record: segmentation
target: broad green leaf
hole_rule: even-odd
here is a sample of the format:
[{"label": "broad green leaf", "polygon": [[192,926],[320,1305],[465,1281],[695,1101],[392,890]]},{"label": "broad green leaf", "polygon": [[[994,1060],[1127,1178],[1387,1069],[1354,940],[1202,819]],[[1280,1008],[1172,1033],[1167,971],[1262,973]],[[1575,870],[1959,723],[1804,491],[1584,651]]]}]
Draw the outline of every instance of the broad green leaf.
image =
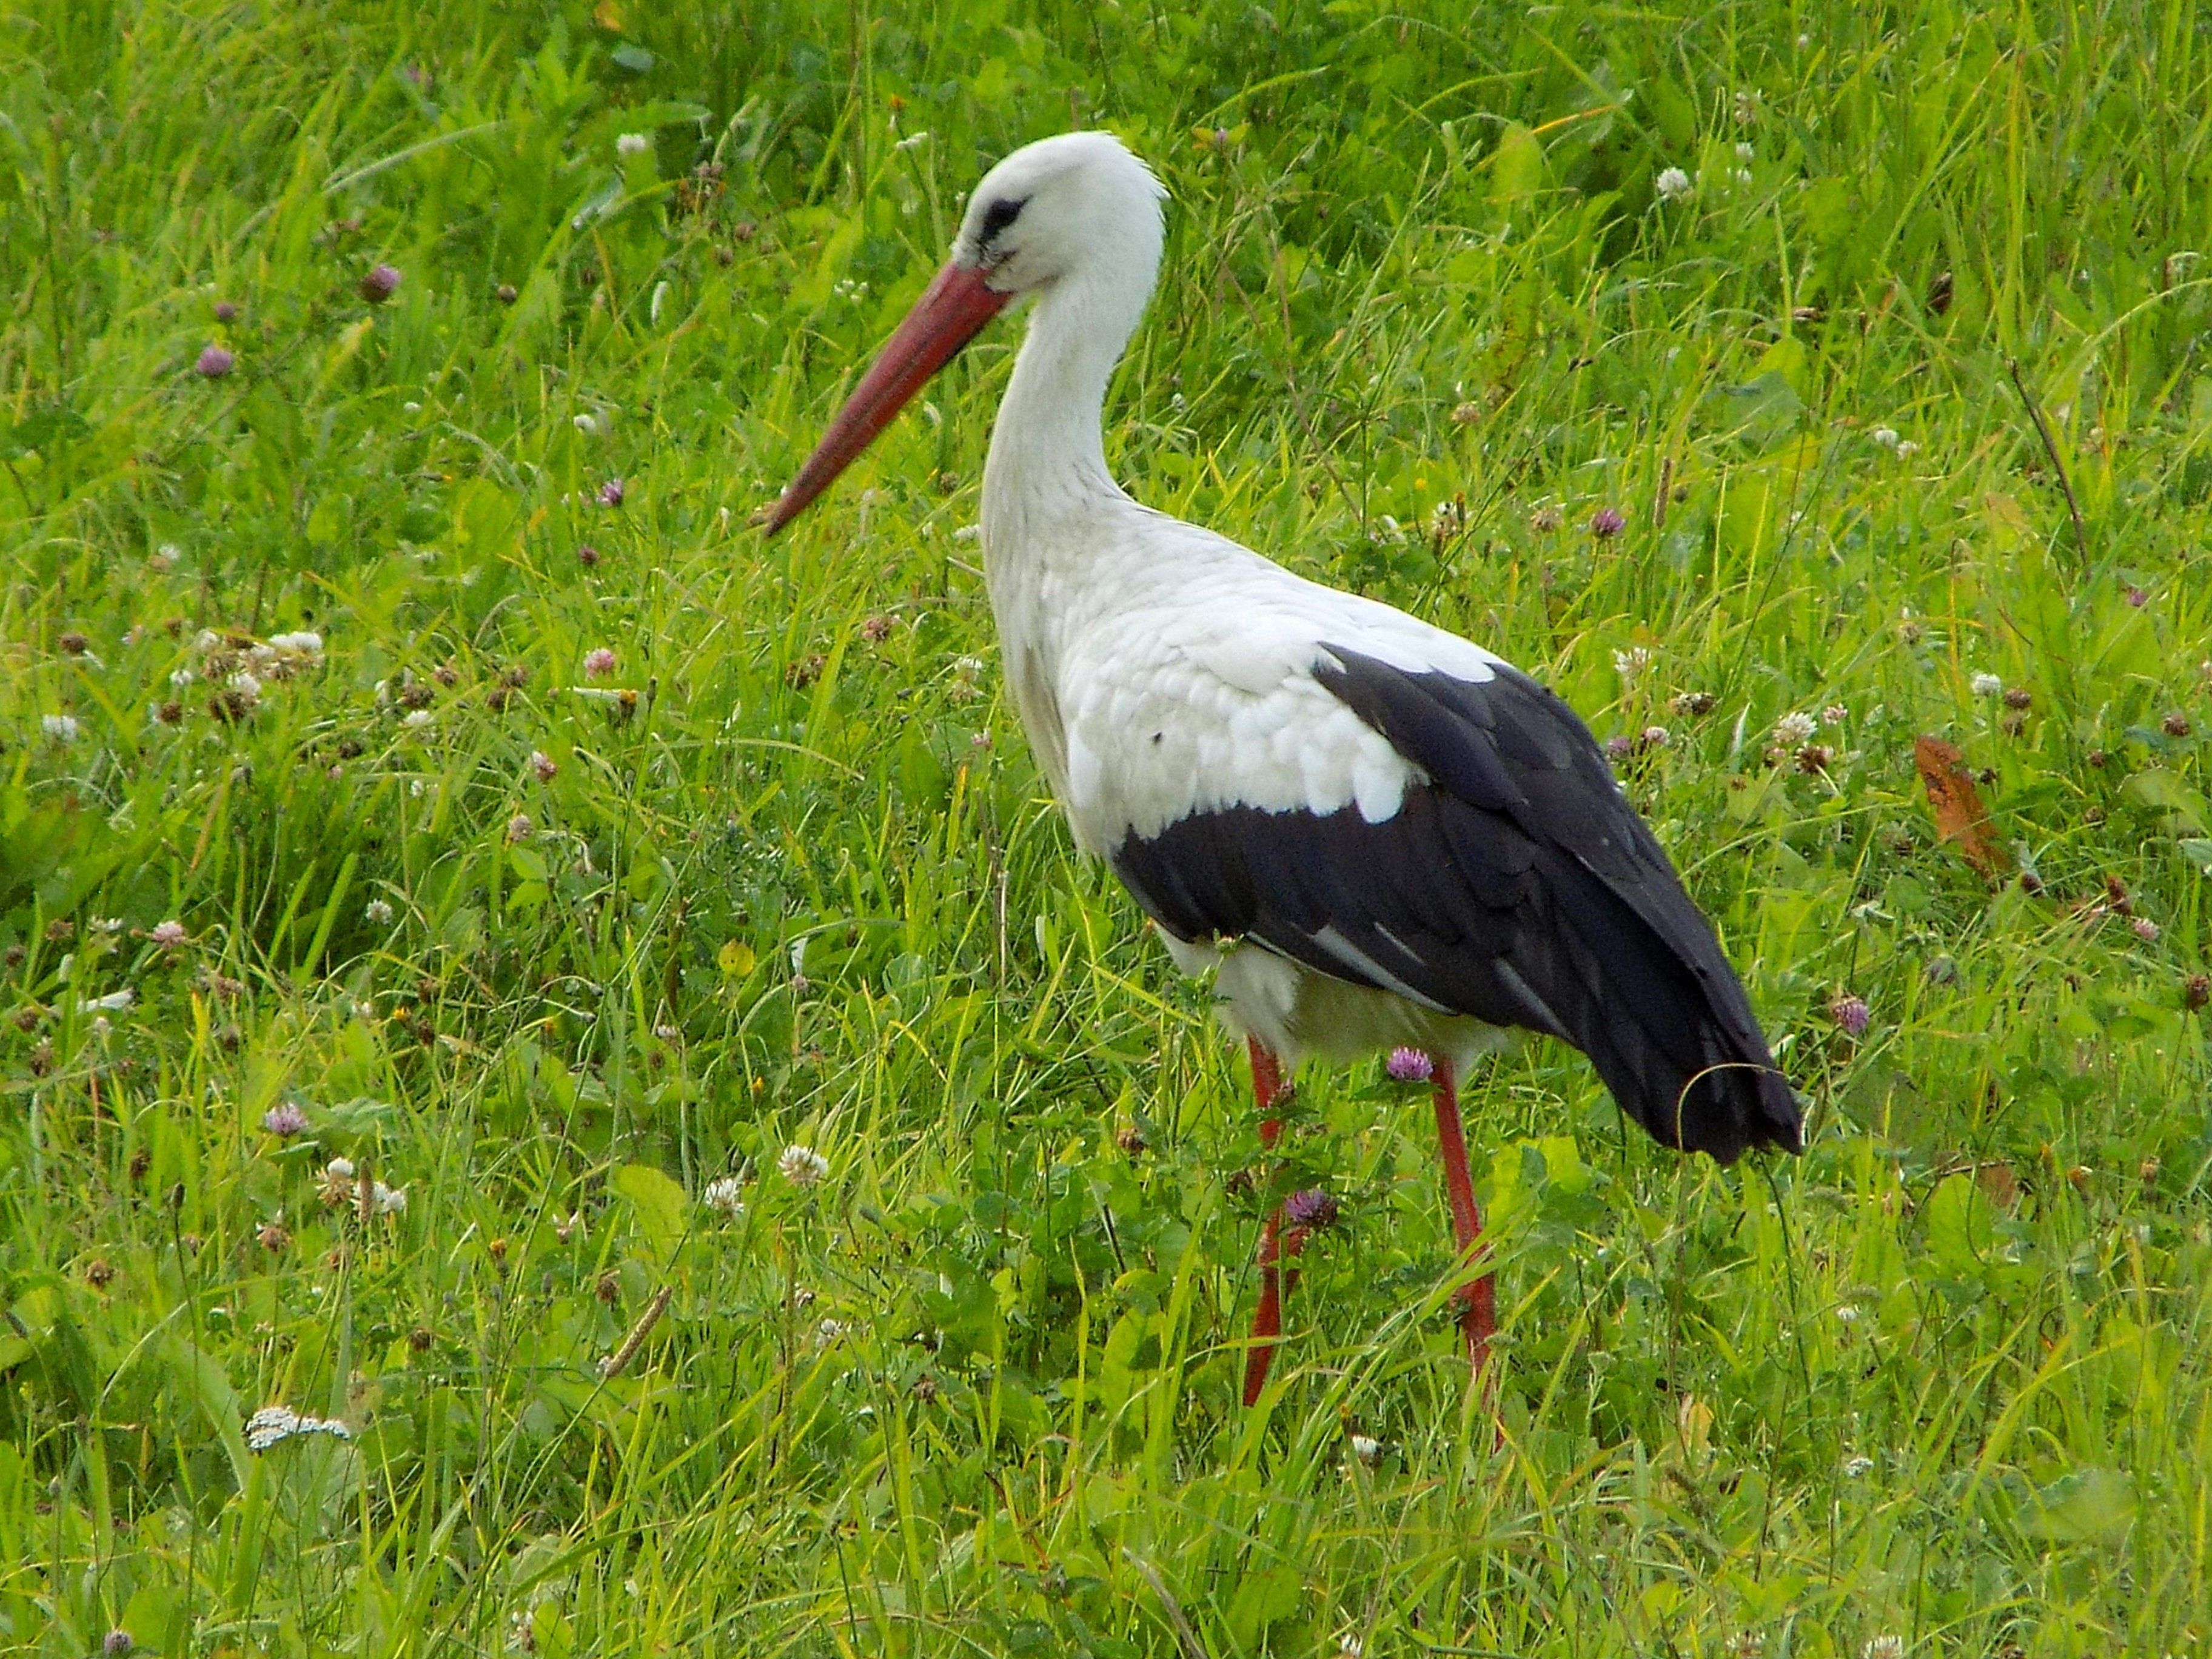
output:
[{"label": "broad green leaf", "polygon": [[2069,1474],[2041,1489],[2029,1502],[2021,1505],[2018,1523],[2028,1536],[2060,1543],[2116,1542],[2135,1516],[2136,1498],[2132,1480],[2122,1471],[2093,1466]]},{"label": "broad green leaf", "polygon": [[1811,394],[1811,368],[1808,352],[1802,340],[1794,335],[1778,339],[1763,353],[1754,368],[1753,384],[1759,384],[1770,375],[1778,377],[1800,404]]},{"label": "broad green leaf", "polygon": [[632,1205],[641,1228],[656,1252],[665,1257],[683,1237],[688,1200],[681,1186],[659,1169],[635,1164],[620,1166],[611,1177],[613,1189]]},{"label": "broad green leaf", "polygon": [[239,1490],[245,1490],[252,1457],[245,1446],[242,1414],[238,1398],[221,1364],[183,1335],[171,1337],[165,1349],[170,1369],[185,1396],[198,1405],[228,1455]]},{"label": "broad green leaf", "polygon": [[188,1601],[182,1589],[175,1585],[149,1583],[142,1585],[132,1595],[125,1609],[118,1627],[133,1638],[137,1650],[165,1653],[179,1651],[179,1642],[185,1633]]},{"label": "broad green leaf", "polygon": [[1291,1566],[1278,1565],[1248,1574],[1237,1588],[1231,1601],[1227,1622],[1238,1652],[1255,1650],[1267,1627],[1297,1613],[1301,1596],[1300,1575]]},{"label": "broad green leaf", "polygon": [[1978,1278],[1984,1266],[1984,1253],[1991,1243],[1992,1211],[1974,1181],[1967,1176],[1957,1175],[1941,1182],[1923,1208],[1929,1251],[1947,1276],[1958,1279]]},{"label": "broad green leaf", "polygon": [[706,106],[685,100],[658,100],[622,108],[615,118],[624,131],[640,131],[670,125],[704,122],[714,112]]},{"label": "broad green leaf", "polygon": [[1546,181],[1546,159],[1541,142],[1525,126],[1516,122],[1506,125],[1492,159],[1492,197],[1494,201],[1507,202],[1528,197],[1544,187]]},{"label": "broad green leaf", "polygon": [[401,1118],[400,1109],[392,1103],[369,1097],[360,1097],[331,1106],[325,1115],[331,1129],[338,1134],[356,1139],[373,1139],[394,1127]]},{"label": "broad green leaf", "polygon": [[2209,809],[2203,798],[2175,772],[2160,767],[2131,775],[2122,789],[2126,797],[2136,805],[2165,816],[2171,826],[2200,837],[2212,830],[2212,809]]}]

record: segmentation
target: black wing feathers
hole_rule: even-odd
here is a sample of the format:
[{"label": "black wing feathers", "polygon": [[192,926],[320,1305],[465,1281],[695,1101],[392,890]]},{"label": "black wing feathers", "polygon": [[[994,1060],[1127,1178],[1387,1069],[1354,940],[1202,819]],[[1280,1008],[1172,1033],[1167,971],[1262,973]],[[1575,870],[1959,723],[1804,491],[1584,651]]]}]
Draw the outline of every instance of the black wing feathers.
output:
[{"label": "black wing feathers", "polygon": [[1368,823],[1354,805],[1328,815],[1237,807],[1194,813],[1146,840],[1129,836],[1113,856],[1115,871],[1151,915],[1182,939],[1250,938],[1325,975],[1410,994],[1438,1008],[1559,1036],[1587,1053],[1619,1103],[1663,1143],[1730,1161],[1752,1145],[1801,1146],[1801,1120],[1733,971],[1648,828],[1621,797],[1588,730],[1555,695],[1509,668],[1481,684],[1400,669],[1340,647],[1315,677],[1428,775],[1389,821]]}]

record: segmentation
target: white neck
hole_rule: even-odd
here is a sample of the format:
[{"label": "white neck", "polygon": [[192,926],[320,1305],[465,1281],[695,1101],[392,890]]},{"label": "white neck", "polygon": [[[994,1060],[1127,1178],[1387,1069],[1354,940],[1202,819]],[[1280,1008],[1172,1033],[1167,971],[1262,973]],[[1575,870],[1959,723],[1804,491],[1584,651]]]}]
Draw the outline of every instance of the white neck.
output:
[{"label": "white neck", "polygon": [[1044,528],[1056,519],[1126,497],[1109,473],[1103,451],[1103,405],[1112,373],[1149,299],[1152,272],[1141,271],[1141,282],[1115,279],[1123,273],[1097,270],[1062,278],[1042,289],[996,420],[983,480],[981,530],[994,563],[1022,557]]},{"label": "white neck", "polygon": [[1066,754],[1056,690],[1063,629],[1092,607],[1085,591],[1102,578],[1112,581],[1110,552],[1124,550],[1109,528],[1116,511],[1132,505],[1108,471],[1103,451],[1103,404],[1113,369],[1142,314],[1155,272],[1148,267],[1133,281],[1063,279],[1043,289],[997,417],[982,482],[981,527],[987,585],[998,626],[1008,688],[1033,750],[1057,794],[1067,799]]}]

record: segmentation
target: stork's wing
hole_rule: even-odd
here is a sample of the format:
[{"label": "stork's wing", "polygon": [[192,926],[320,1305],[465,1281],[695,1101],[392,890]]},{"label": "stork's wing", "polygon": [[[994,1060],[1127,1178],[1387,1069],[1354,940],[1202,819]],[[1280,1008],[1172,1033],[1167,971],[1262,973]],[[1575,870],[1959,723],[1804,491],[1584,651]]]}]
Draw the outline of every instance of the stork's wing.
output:
[{"label": "stork's wing", "polygon": [[1752,1145],[1802,1147],[1802,1119],[1729,963],[1650,831],[1624,799],[1587,728],[1557,696],[1503,664],[1481,682],[1400,667],[1344,647],[1326,644],[1312,678],[1423,775],[1407,784],[1396,812],[1371,821],[1356,803],[1322,812],[1224,804],[1192,811],[1151,834],[1127,833],[1109,852],[1114,869],[1150,915],[1179,939],[1250,939],[1326,975],[1407,996],[1425,1006],[1558,1036],[1588,1054],[1618,1102],[1663,1143],[1730,1161]]}]

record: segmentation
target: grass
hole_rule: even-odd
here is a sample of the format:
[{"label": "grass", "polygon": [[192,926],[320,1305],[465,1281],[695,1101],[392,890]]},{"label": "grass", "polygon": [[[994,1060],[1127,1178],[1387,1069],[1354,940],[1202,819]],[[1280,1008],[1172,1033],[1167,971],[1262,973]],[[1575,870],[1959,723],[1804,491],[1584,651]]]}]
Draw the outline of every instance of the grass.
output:
[{"label": "grass", "polygon": [[[161,1654],[919,1654],[2166,1655],[2212,1642],[2212,1152],[2204,1036],[2212,611],[2207,19],[2191,4],[1697,8],[1018,5],[684,8],[24,0],[0,21],[0,1646],[82,1656],[118,1632]],[[1580,1057],[1541,1042],[1495,1062],[1469,1091],[1503,1287],[1496,1436],[1454,1351],[1449,1232],[1420,1102],[1370,1068],[1307,1076],[1286,1168],[1264,1165],[1237,1059],[1103,872],[1078,863],[1003,701],[969,526],[991,411],[1018,331],[1000,325],[793,533],[766,545],[747,527],[943,252],[963,189],[1006,148],[1078,121],[1113,125],[1174,191],[1166,283],[1118,385],[1108,447],[1139,497],[1497,646],[1586,714],[1716,921],[1813,1114],[1806,1157],[1721,1172],[1627,1132]],[[1234,1399],[1268,1181],[1328,1185],[1346,1218],[1310,1253],[1271,1396],[1249,1414]],[[1991,814],[1992,879],[1941,837],[1912,758],[1921,734],[1956,744]],[[349,1427],[251,1449],[245,1419],[274,1403]]]}]

